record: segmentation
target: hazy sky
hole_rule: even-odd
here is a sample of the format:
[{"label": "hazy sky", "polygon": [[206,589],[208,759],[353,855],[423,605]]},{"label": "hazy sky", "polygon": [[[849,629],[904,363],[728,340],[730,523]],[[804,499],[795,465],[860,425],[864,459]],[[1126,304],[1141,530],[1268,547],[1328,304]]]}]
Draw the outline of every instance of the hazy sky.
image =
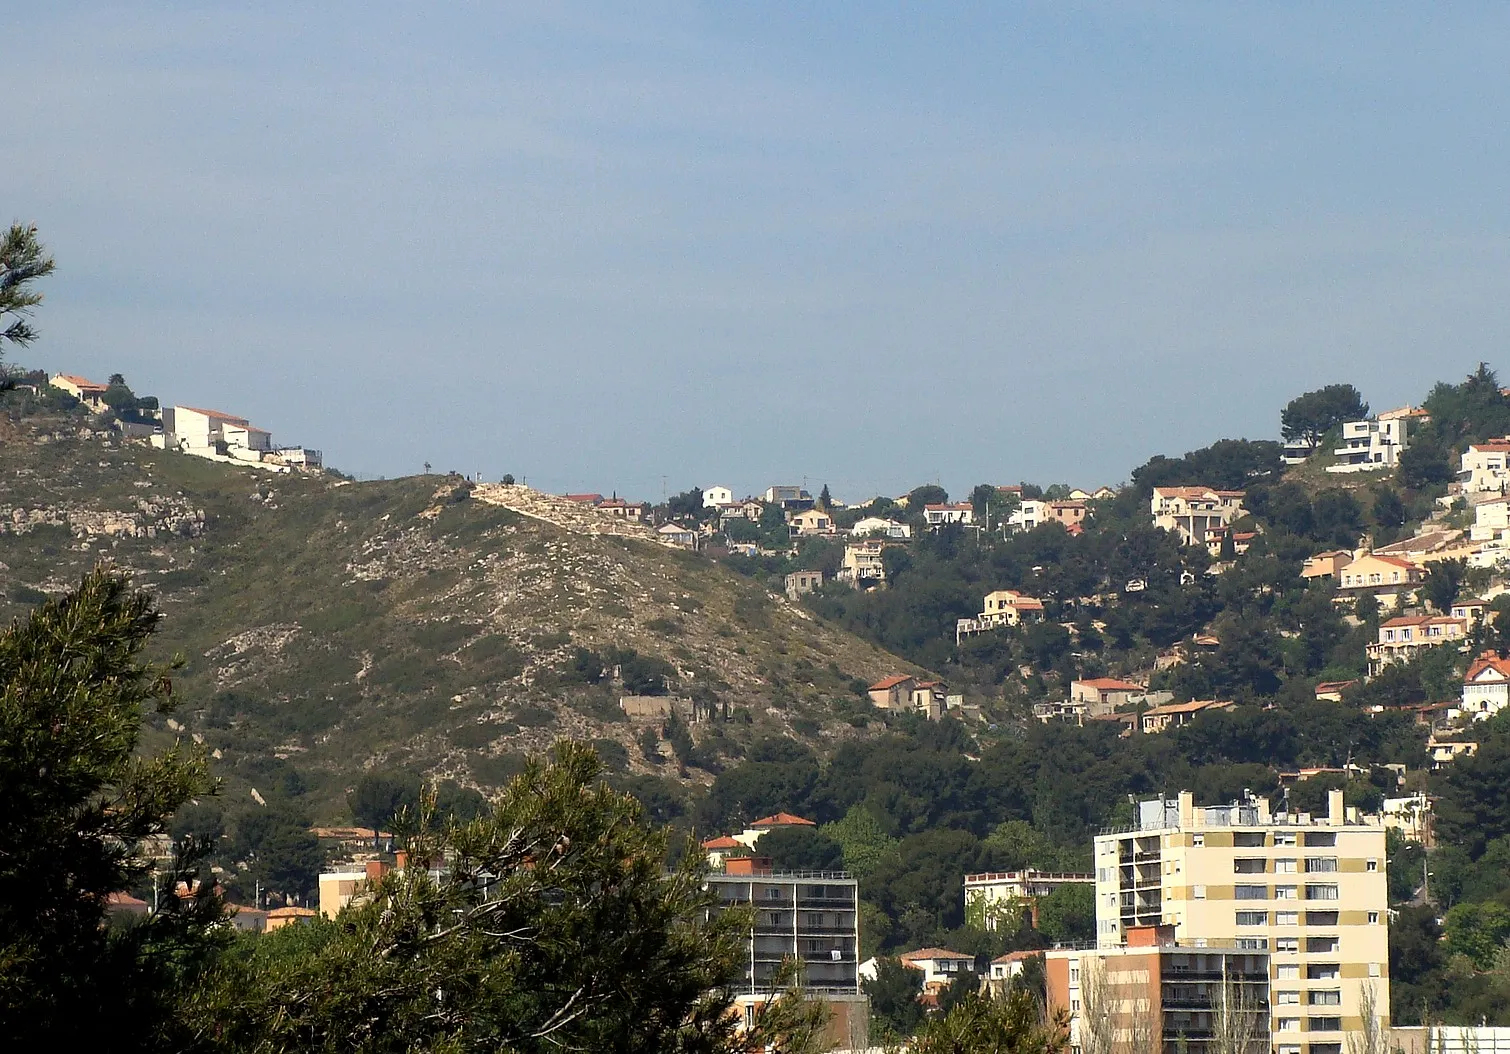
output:
[{"label": "hazy sky", "polygon": [[954,492],[981,481],[1117,482],[1152,453],[1179,453],[1222,436],[1274,437],[1282,403],[1305,388],[1351,380],[1378,409],[1420,398],[1431,382],[1498,359],[1510,330],[1510,160],[1503,109],[1510,94],[1510,8],[1502,4],[910,4],[383,4],[16,4],[0,17],[8,100],[0,211],[38,224],[60,264],[37,322],[43,339],[15,361],[102,378],[113,371],[164,400],[234,411],[364,477],[444,468],[642,497],[717,481],[742,492],[805,479],[850,499],[939,479]]}]

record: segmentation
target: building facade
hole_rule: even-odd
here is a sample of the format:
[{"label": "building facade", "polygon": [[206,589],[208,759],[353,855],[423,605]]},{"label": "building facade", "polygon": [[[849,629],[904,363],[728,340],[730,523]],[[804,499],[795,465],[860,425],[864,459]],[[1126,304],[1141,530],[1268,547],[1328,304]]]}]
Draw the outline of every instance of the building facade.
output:
[{"label": "building facade", "polygon": [[1206,544],[1208,531],[1226,527],[1243,515],[1244,491],[1225,491],[1202,487],[1180,486],[1176,487],[1155,487],[1152,494],[1151,509],[1154,525],[1177,534],[1187,545]]},{"label": "building facade", "polygon": [[1367,1008],[1389,1026],[1388,909],[1385,864],[1385,828],[1380,819],[1344,808],[1342,791],[1332,791],[1327,815],[1272,813],[1267,799],[1251,798],[1228,806],[1198,807],[1188,791],[1174,800],[1141,801],[1137,823],[1130,829],[1095,838],[1097,939],[1101,947],[1119,947],[1137,927],[1168,926],[1179,944],[1218,946],[1268,954],[1270,966],[1273,1041],[1278,1054],[1341,1054],[1345,1034],[1358,1031]]},{"label": "building facade", "polygon": [[1001,922],[1012,925],[1024,909],[1033,913],[1036,921],[1036,901],[1067,885],[1095,885],[1095,875],[1091,873],[1062,873],[1026,869],[1015,871],[968,874],[964,877],[965,913],[968,924],[987,930],[995,930]]},{"label": "building facade", "polygon": [[1094,1049],[1199,1054],[1214,1050],[1267,1050],[1270,1046],[1270,956],[1263,951],[1212,942],[1201,948],[1177,943],[1170,927],[1141,927],[1130,930],[1125,945],[1088,950],[1056,949],[1044,953],[1048,1006],[1069,1011],[1072,1051]]},{"label": "building facade", "polygon": [[753,908],[754,920],[748,939],[747,964],[735,992],[752,997],[770,994],[781,963],[795,958],[802,966],[804,987],[813,992],[836,995],[859,995],[858,961],[859,939],[857,880],[845,872],[773,872],[766,859],[745,857],[725,860],[726,873],[707,875],[706,882],[719,896],[719,910],[740,906]]}]

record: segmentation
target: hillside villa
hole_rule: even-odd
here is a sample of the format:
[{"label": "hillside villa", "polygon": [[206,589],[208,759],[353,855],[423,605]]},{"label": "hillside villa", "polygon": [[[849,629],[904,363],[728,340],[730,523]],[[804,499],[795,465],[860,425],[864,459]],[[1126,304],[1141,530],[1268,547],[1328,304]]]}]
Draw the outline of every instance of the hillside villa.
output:
[{"label": "hillside villa", "polygon": [[1389,619],[1379,626],[1378,641],[1367,646],[1369,676],[1375,676],[1388,665],[1410,661],[1427,649],[1445,644],[1459,644],[1467,639],[1469,627],[1467,620],[1450,616],[1402,616]]},{"label": "hillside villa", "polygon": [[982,613],[974,618],[957,619],[956,634],[957,645],[967,636],[1004,627],[1015,627],[1025,619],[1038,619],[1043,617],[1044,607],[1042,601],[1013,590],[998,590],[984,596]]},{"label": "hillside villa", "polygon": [[1182,727],[1193,721],[1198,714],[1232,708],[1234,704],[1230,701],[1203,700],[1180,703],[1168,703],[1152,707],[1141,714],[1141,731],[1146,734],[1154,734],[1161,733],[1169,729]]},{"label": "hillside villa", "polygon": [[92,410],[98,411],[106,409],[103,397],[108,389],[108,385],[96,383],[79,376],[60,373],[52,375],[48,382],[49,386],[56,388],[75,398]]},{"label": "hillside villa", "polygon": [[1454,717],[1475,720],[1484,720],[1498,713],[1510,704],[1510,660],[1500,659],[1494,651],[1487,651],[1471,664],[1465,675],[1460,705],[1454,710]]},{"label": "hillside villa", "polygon": [[1364,553],[1342,568],[1338,574],[1339,582],[1338,601],[1354,599],[1360,595],[1370,595],[1386,606],[1399,606],[1412,595],[1422,580],[1422,572],[1420,568],[1401,558]]},{"label": "hillside villa", "polygon": [[1243,515],[1244,491],[1228,491],[1196,486],[1154,487],[1151,501],[1151,509],[1154,525],[1177,534],[1186,545],[1206,544],[1208,530],[1229,526],[1235,520]]}]

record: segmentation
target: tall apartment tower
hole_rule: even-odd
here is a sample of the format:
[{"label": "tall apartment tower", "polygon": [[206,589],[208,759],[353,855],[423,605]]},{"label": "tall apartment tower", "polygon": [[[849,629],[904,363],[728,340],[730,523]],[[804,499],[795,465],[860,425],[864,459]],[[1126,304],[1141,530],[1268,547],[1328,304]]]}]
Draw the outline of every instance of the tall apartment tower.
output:
[{"label": "tall apartment tower", "polygon": [[1344,808],[1342,791],[1332,791],[1325,818],[1302,813],[1272,813],[1267,799],[1250,797],[1233,805],[1197,807],[1188,791],[1175,800],[1141,801],[1136,825],[1095,838],[1097,942],[1103,949],[1125,945],[1129,929],[1151,926],[1171,927],[1179,945],[1220,947],[1268,952],[1271,975],[1271,1033],[1276,1054],[1342,1054],[1345,1033],[1358,1031],[1366,1008],[1389,1026],[1387,904],[1385,830],[1379,818]]},{"label": "tall apartment tower", "polygon": [[752,927],[748,936],[746,968],[734,988],[736,1008],[742,1013],[746,1025],[753,1024],[758,1007],[778,993],[775,981],[784,960],[795,960],[800,964],[802,988],[823,997],[830,1014],[826,1034],[833,1047],[862,1048],[868,1045],[869,999],[861,992],[858,973],[859,932],[857,879],[844,872],[773,872],[770,859],[759,857],[731,857],[724,861],[725,871],[707,874],[706,884],[719,895],[719,909],[738,907],[752,909]]}]

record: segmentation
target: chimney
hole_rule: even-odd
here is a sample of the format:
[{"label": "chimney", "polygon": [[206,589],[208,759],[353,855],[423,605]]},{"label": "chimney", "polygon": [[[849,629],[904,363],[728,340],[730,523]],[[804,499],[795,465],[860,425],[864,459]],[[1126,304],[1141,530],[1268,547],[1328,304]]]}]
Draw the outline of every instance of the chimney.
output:
[{"label": "chimney", "polygon": [[1193,792],[1186,790],[1178,792],[1178,812],[1179,826],[1183,829],[1187,829],[1193,826],[1195,809]]},{"label": "chimney", "polygon": [[385,874],[388,869],[388,865],[384,862],[380,860],[370,860],[365,863],[364,868],[366,874],[366,878],[369,882],[376,883]]},{"label": "chimney", "polygon": [[395,860],[394,866],[396,870],[402,871],[406,869],[408,865],[408,853],[404,850],[396,850],[394,854]]},{"label": "chimney", "polygon": [[1339,826],[1343,824],[1345,819],[1344,798],[1344,792],[1341,788],[1328,791],[1328,825]]},{"label": "chimney", "polygon": [[1258,819],[1260,824],[1266,825],[1272,823],[1272,812],[1270,799],[1266,796],[1261,795],[1256,798],[1256,802],[1258,811]]}]

